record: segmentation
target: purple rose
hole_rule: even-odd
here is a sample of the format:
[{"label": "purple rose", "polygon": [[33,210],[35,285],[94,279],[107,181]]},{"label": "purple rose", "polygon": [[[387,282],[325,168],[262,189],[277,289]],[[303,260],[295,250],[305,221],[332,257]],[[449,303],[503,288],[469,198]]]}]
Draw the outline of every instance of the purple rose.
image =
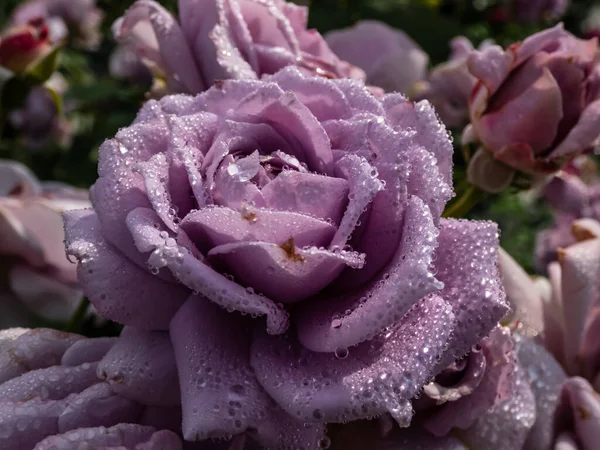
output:
[{"label": "purple rose", "polygon": [[322,423],[354,420],[390,412],[399,423],[407,426],[412,415],[411,400],[422,386],[483,338],[507,311],[497,271],[497,227],[491,223],[439,219],[450,194],[452,145],[428,102],[412,103],[397,93],[374,98],[360,81],[308,77],[292,66],[262,80],[226,80],[195,97],[177,95],[146,103],[133,124],[103,144],[99,154],[99,178],[92,190],[94,210],[65,213],[68,252],[80,260],[78,272],[86,294],[104,317],[145,330],[170,330],[182,393],[183,435],[189,440],[238,434],[249,428],[257,429],[259,442],[304,440],[311,449],[323,435]]},{"label": "purple rose", "polygon": [[55,96],[63,94],[67,90],[66,81],[56,72],[44,86],[34,86],[28,93],[23,105],[9,114],[8,118],[11,125],[20,135],[25,146],[34,151],[52,143],[65,147],[71,144],[73,133],[73,127],[63,114],[58,111]]},{"label": "purple rose", "polygon": [[78,335],[47,329],[33,329],[13,328],[0,331],[0,445],[3,450],[37,450],[95,448],[115,448],[137,450],[181,450],[182,444],[176,429],[172,431],[163,427],[154,419],[158,412],[173,414],[159,402],[165,397],[151,388],[165,381],[161,375],[161,365],[172,363],[164,349],[170,347],[169,337],[146,333],[144,345],[138,344],[135,357],[129,357],[128,363],[133,370],[135,364],[138,383],[145,383],[143,388],[148,389],[150,403],[143,403],[119,394],[113,387],[114,381],[97,376],[100,359],[114,348],[117,338],[102,338],[88,339]]},{"label": "purple rose", "polygon": [[306,73],[339,78],[346,77],[364,79],[364,72],[338,59],[316,30],[307,30],[308,8],[280,0],[209,0],[203,1],[179,0],[179,22],[157,2],[150,0],[137,0],[113,26],[113,31],[118,41],[131,47],[154,72],[164,77],[171,92],[199,93],[207,89],[217,80],[230,79],[256,79],[265,74],[272,74],[289,65],[295,65]]},{"label": "purple rose", "polygon": [[[417,411],[413,424],[407,430],[388,426],[378,429],[349,425],[336,435],[334,442],[348,442],[347,447],[342,446],[334,448],[353,448],[352,443],[361,441],[375,450],[457,450],[480,449],[507,450],[546,450],[562,448],[554,446],[563,440],[557,437],[557,432],[562,428],[571,431],[568,420],[557,427],[554,420],[555,414],[562,409],[561,388],[565,389],[573,381],[567,380],[563,370],[547,351],[532,340],[516,335],[511,336],[507,329],[496,328],[482,345],[483,351],[479,350],[465,362],[457,362],[463,368],[452,375],[448,368],[443,375],[448,381],[455,380],[456,384],[452,387],[435,391],[437,400],[444,403],[424,411]],[[598,432],[598,424],[591,422],[590,427]],[[429,396],[432,392],[428,386],[425,391]]]},{"label": "purple rose", "polygon": [[[449,60],[434,67],[428,75],[427,80],[416,85],[414,98],[425,98],[431,102],[445,125],[452,128],[465,126],[469,116],[468,107],[469,97],[477,81],[475,77],[469,72],[467,65],[468,57],[474,49],[471,43],[467,38],[461,36],[453,39],[450,44],[452,52]],[[483,50],[493,44],[487,40],[480,45],[479,50]]]},{"label": "purple rose", "polygon": [[358,21],[353,27],[328,32],[325,38],[331,49],[342,59],[361,68],[365,71],[368,83],[382,88],[389,93],[395,91],[410,94],[415,83],[425,78],[429,59],[427,54],[403,31],[394,29],[382,22],[371,20]]},{"label": "purple rose", "polygon": [[96,0],[29,0],[16,8],[12,15],[12,22],[20,24],[42,17],[48,22],[50,31],[50,38],[54,44],[64,39],[71,33],[75,44],[88,50],[95,50],[100,44],[101,38],[100,27],[104,14],[96,5]]},{"label": "purple rose", "polygon": [[[473,158],[473,162],[489,164],[488,159],[492,159],[498,167],[517,169],[530,174],[554,172],[575,156],[591,149],[597,142],[600,123],[600,67],[597,63],[596,54],[598,47],[597,40],[581,40],[564,30],[561,24],[553,28],[537,33],[520,43],[514,44],[505,50],[498,46],[491,46],[482,51],[475,51],[469,57],[468,66],[471,73],[478,81],[469,103],[472,129],[467,134],[473,133],[482,145],[478,152],[490,152],[487,159]],[[483,179],[472,175],[471,181]],[[470,168],[470,172],[477,173],[478,168]],[[506,171],[509,178],[512,171]]]},{"label": "purple rose", "polygon": [[8,286],[1,286],[1,305],[0,322],[3,327],[11,326],[25,319],[28,311],[50,320],[68,320],[83,295],[77,283],[76,266],[67,259],[64,253],[64,236],[61,213],[68,210],[90,207],[87,192],[65,186],[57,186],[39,182],[27,168],[16,162],[0,161],[0,257],[2,261],[2,278],[8,281]]},{"label": "purple rose", "polygon": [[554,222],[551,228],[539,232],[537,238],[535,252],[537,269],[541,272],[545,272],[547,265],[557,259],[557,249],[567,247],[575,243],[576,239],[573,235],[572,225],[575,220],[586,218],[600,220],[600,184],[596,179],[589,184],[584,183],[580,177],[569,173],[561,172],[550,181],[544,188],[544,196],[546,200],[554,210]]}]

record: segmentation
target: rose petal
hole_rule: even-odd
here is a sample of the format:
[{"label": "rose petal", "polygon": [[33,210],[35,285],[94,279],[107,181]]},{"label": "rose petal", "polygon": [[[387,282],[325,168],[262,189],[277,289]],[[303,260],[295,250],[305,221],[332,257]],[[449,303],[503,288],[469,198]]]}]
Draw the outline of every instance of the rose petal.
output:
[{"label": "rose petal", "polygon": [[0,196],[4,197],[16,193],[23,196],[34,196],[42,193],[42,188],[38,180],[30,169],[18,162],[5,160],[0,160]]},{"label": "rose petal", "polygon": [[170,73],[176,74],[176,79],[191,93],[196,93],[204,91],[206,86],[199,72],[182,30],[172,15],[159,4],[151,0],[138,0],[126,11],[121,28],[121,34],[125,35],[141,20],[149,20],[152,25],[158,45],[161,58]]},{"label": "rose petal", "polygon": [[152,210],[141,208],[130,212],[129,226],[137,240],[136,244],[143,250],[148,251],[154,249],[148,260],[149,264],[157,268],[168,267],[183,285],[187,286],[195,292],[200,293],[219,305],[253,315],[265,315],[267,320],[267,329],[272,333],[276,334],[286,331],[288,324],[288,314],[269,299],[250,292],[238,284],[228,279],[208,266],[193,253],[168,236],[162,237],[161,232],[151,225],[157,220]]},{"label": "rose petal", "polygon": [[77,450],[84,446],[109,449],[114,448],[126,450],[182,450],[181,441],[177,435],[167,430],[155,431],[155,428],[131,424],[120,424],[109,428],[103,427],[76,429],[62,434],[49,437],[41,441],[35,446],[34,450],[52,450],[58,448],[66,450]]},{"label": "rose petal", "polygon": [[60,362],[60,365],[67,366],[77,366],[87,362],[91,362],[100,361],[115,343],[118,338],[108,337],[100,337],[100,338],[84,339],[76,342],[65,351]]},{"label": "rose petal", "polygon": [[456,318],[456,326],[450,342],[449,350],[440,364],[442,368],[447,367],[456,358],[460,358],[470,350],[471,346],[478,342],[491,331],[508,310],[506,299],[498,271],[498,229],[496,223],[446,219],[442,219],[435,262],[436,277],[445,285],[439,294],[451,305]]},{"label": "rose petal", "polygon": [[[428,397],[436,401],[436,405],[441,405],[448,402],[455,402],[461,398],[472,394],[480,384],[486,373],[486,357],[482,351],[474,349],[464,358],[456,362],[437,375],[435,380],[423,387],[423,392]],[[446,386],[446,377],[454,377],[460,374],[460,379],[451,386]],[[438,415],[435,411],[427,422],[435,421]],[[442,408],[443,412],[448,408]]]},{"label": "rose petal", "polygon": [[536,335],[544,330],[543,301],[533,281],[528,275],[508,253],[504,249],[500,248],[498,258],[503,285],[506,293],[507,300],[511,306],[512,311],[511,316],[513,321],[517,321],[523,326],[519,330],[522,334],[529,335]]},{"label": "rose petal", "polygon": [[515,387],[513,377],[516,364],[516,356],[513,352],[513,343],[508,329],[497,327],[491,332],[489,337],[482,339],[481,344],[486,360],[483,379],[470,395],[464,396],[455,401],[446,403],[442,408],[436,411],[425,419],[424,428],[433,434],[441,437],[450,433],[453,428],[467,429],[473,425],[475,421],[489,410],[496,404],[505,400],[511,396]]},{"label": "rose petal", "polygon": [[452,163],[453,147],[448,138],[448,131],[436,114],[434,109],[428,101],[422,101],[415,103],[410,103],[406,98],[399,94],[386,94],[382,100],[385,111],[386,121],[397,131],[412,129],[417,131],[413,138],[415,143],[431,152],[435,157],[440,174],[451,190],[452,182]]},{"label": "rose petal", "polygon": [[115,393],[145,405],[172,406],[180,403],[180,394],[172,347],[167,333],[142,331],[131,327],[125,327],[116,344],[111,348],[98,365],[98,372],[109,384]]},{"label": "rose petal", "polygon": [[330,142],[322,126],[307,107],[299,101],[292,91],[283,91],[275,85],[268,84],[258,89],[240,102],[236,109],[231,114],[231,119],[243,122],[245,117],[251,116],[253,120],[267,123],[280,132],[282,136],[298,143],[303,154],[294,154],[300,161],[305,161],[310,170],[323,174],[331,175],[333,169]]},{"label": "rose petal", "polygon": [[[244,319],[222,311],[203,297],[191,297],[174,318],[171,325],[171,338],[175,352],[175,357],[182,387],[183,435],[188,440],[227,436],[243,432],[249,427],[258,429],[258,438],[272,445],[283,442],[300,443],[304,437],[322,433],[322,428],[316,427],[305,429],[300,421],[296,422],[280,410],[276,416],[277,409],[258,383],[249,364],[248,322]],[[318,441],[315,437],[315,448]]]},{"label": "rose petal", "polygon": [[291,170],[281,172],[277,177],[262,188],[261,192],[265,200],[267,208],[279,211],[289,211],[301,213],[327,221],[339,224],[347,202],[348,190],[348,182],[342,178],[336,178],[310,173],[304,173]]},{"label": "rose petal", "polygon": [[558,432],[562,432],[565,428],[569,431],[573,431],[578,441],[583,449],[593,449],[600,438],[600,402],[597,394],[585,379],[578,377],[574,377],[567,380],[563,386],[559,401],[555,415],[555,422]]},{"label": "rose petal", "polygon": [[564,371],[552,356],[532,339],[514,335],[515,347],[520,364],[523,369],[535,398],[536,406],[536,421],[530,432],[524,448],[551,448],[554,431],[554,412],[557,405],[561,387],[566,378]]},{"label": "rose petal", "polygon": [[[169,283],[153,276],[129,261],[104,239],[103,230],[94,212],[82,210],[69,212],[64,215],[68,253],[72,254],[79,259],[78,273],[86,294],[102,316],[129,325],[133,325],[146,329],[166,329],[171,317],[189,294],[188,290],[181,286]],[[135,284],[130,283],[132,279],[138,280]],[[126,230],[123,222],[120,226]]]},{"label": "rose petal", "polygon": [[499,45],[492,45],[484,49],[472,51],[467,61],[467,66],[472,75],[483,83],[484,86],[486,98],[490,97],[497,91],[508,75],[515,62],[517,57],[515,47],[509,47],[506,52]]},{"label": "rose petal", "polygon": [[16,265],[10,270],[9,277],[10,288],[27,307],[31,311],[48,320],[61,321],[68,321],[76,309],[82,297],[82,290],[74,284],[70,285],[61,280],[56,273],[41,273],[23,265]]},{"label": "rose petal", "polygon": [[120,423],[132,423],[136,421],[142,409],[142,407],[134,402],[118,395],[113,392],[107,383],[100,383],[91,386],[80,393],[70,395],[65,401],[65,408],[58,418],[58,433],[62,433],[79,428],[116,425]]},{"label": "rose petal", "polygon": [[494,448],[494,450],[508,450],[521,449],[526,441],[529,431],[534,424],[536,419],[535,399],[531,391],[522,371],[518,370],[515,374],[516,387],[511,398],[497,404],[486,413],[482,415],[472,427],[461,434],[461,439],[468,448]]},{"label": "rose petal", "polygon": [[179,226],[175,223],[178,221],[176,213],[173,209],[172,204],[173,204],[170,193],[167,188],[169,181],[169,164],[164,153],[159,153],[154,155],[146,162],[138,163],[136,170],[141,174],[144,180],[146,194],[154,210],[166,226],[172,231],[176,231]]},{"label": "rose petal", "polygon": [[28,231],[24,223],[15,214],[18,203],[11,204],[5,201],[0,204],[0,248],[3,255],[13,255],[22,258],[34,267],[42,267],[45,261],[43,248],[34,234]]},{"label": "rose petal", "polygon": [[47,368],[33,370],[7,381],[0,385],[0,401],[9,401],[13,402],[26,401],[33,398],[38,397],[44,400],[59,400],[64,398],[70,394],[80,392],[90,386],[98,382],[96,371],[97,364],[86,363],[75,367],[52,366]]},{"label": "rose petal", "polygon": [[72,346],[84,337],[51,329],[36,329],[32,330],[15,328],[0,331],[0,384],[29,371],[48,367],[59,364],[62,356]]},{"label": "rose petal", "polygon": [[57,434],[58,432],[58,417],[65,407],[63,402],[53,401],[44,401],[37,398],[24,402],[20,402],[0,401],[0,445],[3,450],[21,450],[32,449],[41,440],[47,436]]},{"label": "rose petal", "polygon": [[323,122],[334,119],[345,118],[349,117],[349,100],[340,89],[328,80],[317,77],[307,77],[303,75],[294,67],[288,67],[272,75],[264,78],[266,79],[275,82],[285,91],[293,91],[298,99],[309,109],[319,122]]},{"label": "rose petal", "polygon": [[600,126],[600,100],[595,100],[588,105],[583,111],[577,123],[569,132],[565,138],[552,152],[550,156],[554,158],[576,154],[597,145],[600,134],[598,130]]},{"label": "rose petal", "polygon": [[268,242],[281,245],[291,238],[298,247],[313,245],[320,246],[327,246],[334,234],[335,228],[332,224],[298,212],[284,212],[258,208],[250,208],[240,211],[222,207],[206,208],[190,214],[182,221],[181,227],[193,241],[200,250],[206,252],[211,248],[220,245],[241,242]]},{"label": "rose petal", "polygon": [[369,341],[352,348],[340,348],[334,353],[314,353],[295,343],[292,336],[276,338],[260,333],[255,337],[251,354],[251,363],[261,384],[283,409],[302,420],[312,422],[338,422],[371,417],[387,411],[403,426],[408,426],[412,415],[410,400],[429,378],[452,330],[453,316],[447,304],[438,297],[430,296],[420,302],[391,329]]},{"label": "rose petal", "polygon": [[565,321],[565,355],[567,372],[578,373],[581,346],[585,335],[587,323],[591,308],[599,302],[598,295],[600,290],[598,274],[600,273],[600,240],[595,239],[573,245],[564,250],[560,251],[559,258],[562,271],[562,298],[564,302],[563,313]]},{"label": "rose petal", "polygon": [[540,68],[536,66],[536,62],[534,60],[520,68],[498,92],[495,96],[510,97],[504,100],[499,97],[492,98],[489,107],[483,116],[475,118],[473,122],[478,137],[487,148],[495,152],[498,159],[509,164],[513,163],[509,154],[504,154],[503,149],[516,143],[529,144],[536,155],[540,154],[551,145],[557,134],[559,122],[563,117],[561,92],[556,80],[547,68]]},{"label": "rose petal", "polygon": [[333,297],[328,294],[326,302],[320,296],[309,302],[302,303],[296,313],[297,332],[300,342],[310,350],[320,352],[333,352],[338,348],[346,348],[364,341],[378,334],[386,327],[396,322],[421,298],[439,288],[440,284],[428,270],[433,250],[436,232],[427,207],[416,197],[411,197],[406,210],[402,233],[402,242],[380,281],[359,292],[351,292]]},{"label": "rose petal", "polygon": [[377,171],[366,159],[351,155],[346,155],[337,162],[336,168],[342,172],[348,180],[349,192],[348,196],[349,202],[338,228],[331,242],[330,248],[344,248],[350,236],[355,229],[360,217],[379,192],[383,190],[385,185],[378,177]]},{"label": "rose petal", "polygon": [[244,286],[248,286],[278,302],[289,303],[307,299],[329,285],[341,272],[346,265],[358,268],[364,266],[364,256],[354,252],[325,250],[314,247],[297,247],[292,239],[280,244],[260,242],[241,242],[221,245],[213,248],[208,254],[210,261],[217,264]]}]

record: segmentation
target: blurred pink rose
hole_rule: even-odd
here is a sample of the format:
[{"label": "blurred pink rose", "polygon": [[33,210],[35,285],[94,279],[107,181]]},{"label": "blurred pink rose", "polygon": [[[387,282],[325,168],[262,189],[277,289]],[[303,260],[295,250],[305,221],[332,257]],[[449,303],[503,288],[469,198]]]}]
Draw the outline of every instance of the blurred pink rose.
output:
[{"label": "blurred pink rose", "polygon": [[77,46],[89,50],[98,49],[101,39],[100,27],[104,14],[96,5],[96,0],[29,0],[18,6],[12,14],[12,22],[18,24],[27,22],[33,19],[43,18],[49,24],[50,38],[53,43],[61,41],[70,35]]},{"label": "blurred pink rose", "polygon": [[[433,104],[438,114],[446,126],[452,128],[465,126],[469,118],[468,104],[470,95],[477,81],[475,77],[468,70],[467,63],[470,53],[475,49],[467,38],[460,36],[451,40],[451,54],[449,60],[434,67],[429,74],[427,80],[417,84],[415,100],[425,98]],[[487,40],[480,45],[479,50],[483,50],[491,45],[491,41]]]},{"label": "blurred pink rose", "polygon": [[409,94],[415,83],[424,79],[426,75],[429,58],[416,42],[401,30],[397,30],[382,22],[371,20],[365,20],[357,22],[353,27],[329,32],[325,38],[331,49],[342,59],[363,69],[367,76],[367,83],[383,88],[387,92],[397,91]]},{"label": "blurred pink rose", "polygon": [[9,326],[12,319],[16,320],[22,318],[27,310],[47,319],[59,321],[68,319],[83,295],[77,284],[76,265],[67,260],[64,247],[64,236],[61,213],[71,209],[90,207],[87,191],[76,189],[56,183],[46,185],[40,183],[30,171],[19,163],[8,161],[0,161],[0,274],[2,278],[0,282],[0,308],[1,326]]},{"label": "blurred pink rose", "polygon": [[23,140],[25,146],[31,149],[39,149],[51,142],[55,143],[61,146],[69,146],[73,136],[73,129],[72,125],[58,108],[55,99],[55,95],[62,95],[66,89],[66,81],[56,72],[45,85],[33,87],[28,93],[24,103],[21,107],[11,112],[8,117],[11,126],[17,130]]},{"label": "blurred pink rose", "polygon": [[42,19],[32,20],[20,25],[15,25],[7,28],[0,36],[0,66],[5,68],[12,72],[20,72],[45,55],[51,50],[48,27],[47,23]]},{"label": "blurred pink rose", "polygon": [[[590,150],[597,144],[600,131],[600,65],[598,61],[598,43],[596,39],[581,40],[569,33],[560,24],[555,27],[535,34],[520,43],[516,43],[504,50],[498,46],[491,46],[482,51],[475,51],[469,56],[468,67],[471,73],[478,81],[470,99],[469,106],[472,128],[465,131],[465,135],[473,134],[481,144],[480,152],[488,151],[499,166],[507,166],[530,174],[555,172],[575,156]],[[483,159],[472,158],[479,163]],[[477,170],[471,170],[472,174],[476,174]]]}]

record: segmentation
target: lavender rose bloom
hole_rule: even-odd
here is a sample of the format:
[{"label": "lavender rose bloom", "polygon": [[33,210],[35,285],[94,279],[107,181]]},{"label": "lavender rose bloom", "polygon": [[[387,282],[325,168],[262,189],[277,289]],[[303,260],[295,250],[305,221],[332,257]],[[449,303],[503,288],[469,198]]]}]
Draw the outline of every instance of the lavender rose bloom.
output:
[{"label": "lavender rose bloom", "polygon": [[381,88],[388,92],[398,91],[410,95],[415,83],[425,78],[429,59],[427,54],[403,31],[394,29],[382,22],[371,20],[358,21],[353,27],[328,32],[325,38],[331,49],[342,59],[361,68],[365,71],[368,83]]},{"label": "lavender rose bloom", "polygon": [[[161,427],[153,418],[157,416],[157,411],[168,414],[167,410],[155,403],[145,404],[118,394],[108,381],[97,375],[99,361],[115,344],[116,338],[104,338],[88,339],[78,335],[47,329],[33,329],[13,328],[0,331],[0,445],[3,450],[38,450],[96,448],[117,448],[131,450],[181,450],[182,443],[178,433]],[[156,376],[154,383],[161,382],[160,371],[161,364],[169,363],[161,349],[148,358],[150,352],[147,347],[138,348],[137,360],[129,358],[130,363],[144,364],[146,379]],[[169,346],[168,338],[153,336],[154,347]],[[152,388],[152,383],[145,382],[144,389]],[[156,392],[149,391],[154,394],[154,399],[160,399]]]},{"label": "lavender rose bloom", "polygon": [[2,274],[0,323],[3,327],[12,326],[25,318],[32,312],[50,320],[67,320],[83,295],[77,283],[76,266],[68,261],[64,253],[64,235],[61,217],[61,213],[70,209],[78,209],[90,206],[87,191],[76,189],[66,186],[39,182],[27,168],[16,162],[0,161],[0,257]]},{"label": "lavender rose bloom", "polygon": [[[470,54],[474,49],[472,44],[467,38],[460,36],[455,38],[450,42],[451,52],[449,60],[434,67],[430,72],[426,80],[416,85],[413,96],[416,99],[427,99],[432,103],[445,125],[452,128],[465,126],[469,118],[468,105],[470,95],[477,81],[475,77],[468,71],[467,62]],[[483,50],[491,45],[491,41],[483,41],[478,50]]]},{"label": "lavender rose bloom", "polygon": [[101,39],[100,27],[104,14],[96,5],[96,0],[29,0],[16,8],[11,19],[14,23],[26,23],[32,19],[43,18],[48,22],[50,31],[50,38],[55,44],[71,35],[76,46],[90,50],[94,50],[99,46]]},{"label": "lavender rose bloom", "polygon": [[305,442],[306,448],[314,448],[323,432],[322,423],[353,420],[389,412],[405,427],[411,421],[411,399],[424,384],[485,337],[507,310],[497,271],[497,227],[491,223],[439,219],[450,194],[452,145],[428,102],[412,103],[397,93],[374,98],[360,81],[309,77],[292,66],[262,80],[223,81],[196,97],[177,95],[146,103],[133,124],[103,144],[99,154],[99,178],[92,190],[94,210],[65,213],[68,252],[80,260],[78,272],[86,294],[103,316],[142,330],[170,330],[182,393],[183,435],[187,440],[236,435],[249,428],[258,430],[258,442]]},{"label": "lavender rose bloom", "polygon": [[147,65],[156,73],[164,77],[171,92],[199,93],[207,89],[217,80],[230,79],[256,79],[265,74],[272,74],[284,67],[294,64],[306,73],[330,77],[347,77],[364,79],[364,72],[338,59],[316,30],[307,30],[308,8],[281,0],[179,0],[179,22],[157,2],[150,0],[137,0],[112,27],[117,41],[133,48]]},{"label": "lavender rose bloom", "polygon": [[[575,156],[591,149],[597,144],[600,122],[600,66],[597,62],[597,39],[581,40],[569,33],[560,25],[538,33],[504,50],[498,46],[491,46],[482,51],[476,51],[469,57],[468,68],[478,81],[470,100],[469,106],[472,128],[466,135],[473,133],[480,143],[479,153],[487,152],[497,166],[508,167],[532,174],[554,172]],[[488,163],[487,159],[473,158],[473,162]]]}]

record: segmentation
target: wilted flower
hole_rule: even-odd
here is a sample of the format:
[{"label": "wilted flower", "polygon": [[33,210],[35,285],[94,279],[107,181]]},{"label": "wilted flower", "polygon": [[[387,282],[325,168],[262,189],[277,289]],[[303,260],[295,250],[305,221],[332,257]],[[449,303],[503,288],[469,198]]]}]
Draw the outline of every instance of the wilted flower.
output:
[{"label": "wilted flower", "polygon": [[508,0],[508,5],[512,13],[511,15],[519,21],[526,22],[536,22],[557,20],[564,15],[569,5],[569,0]]},{"label": "wilted flower", "polygon": [[[489,152],[487,159],[473,157],[473,164],[480,163],[488,164],[490,158],[499,166],[507,166],[530,174],[554,172],[575,156],[591,149],[597,144],[600,122],[600,66],[597,59],[598,40],[580,40],[564,30],[561,24],[536,34],[503,50],[498,46],[491,46],[482,51],[474,51],[469,58],[468,65],[470,71],[478,80],[469,104],[472,129],[466,132],[467,136],[473,132],[481,144],[480,152]],[[485,177],[471,176],[471,181],[476,181],[485,189]],[[477,175],[479,167],[472,167],[471,174]]]},{"label": "wilted flower", "polygon": [[[452,51],[449,61],[439,64],[430,71],[426,81],[416,84],[414,98],[425,98],[431,102],[445,125],[452,128],[464,126],[469,119],[468,103],[470,95],[476,83],[476,79],[468,70],[467,63],[469,55],[474,49],[470,41],[466,38],[461,36],[453,39],[450,44]],[[484,41],[478,49],[482,50],[491,45],[490,41]]]},{"label": "wilted flower", "polygon": [[423,385],[481,340],[507,311],[497,272],[497,227],[491,223],[439,219],[450,191],[452,144],[428,102],[412,103],[397,93],[374,98],[359,81],[305,76],[292,66],[262,80],[224,80],[196,98],[180,95],[147,102],[132,125],[101,145],[98,180],[92,188],[94,211],[72,211],[65,214],[68,252],[80,260],[78,273],[86,294],[103,316],[143,330],[170,330],[182,393],[183,435],[188,440],[228,436],[253,428],[262,445],[299,442],[313,449],[323,437],[323,423],[356,420],[388,412],[405,427],[412,417],[411,400]]},{"label": "wilted flower", "polygon": [[350,28],[332,31],[326,34],[325,38],[331,49],[342,59],[361,68],[365,71],[368,83],[382,88],[388,92],[398,91],[410,95],[415,83],[425,78],[429,59],[427,54],[404,32],[393,28],[382,22],[371,20],[364,20],[358,22]]},{"label": "wilted flower", "polygon": [[57,43],[71,35],[76,45],[89,50],[95,49],[99,46],[101,39],[100,27],[104,14],[96,5],[96,0],[29,0],[16,8],[11,18],[14,24],[25,23],[33,19],[44,18],[49,25],[50,37],[53,43]]},{"label": "wilted flower", "polygon": [[47,23],[42,19],[35,19],[27,22],[21,25],[17,25],[7,28],[0,36],[0,66],[7,69],[11,72],[16,73],[21,72],[44,56],[50,52],[51,48]]},{"label": "wilted flower", "polygon": [[15,162],[0,161],[0,257],[3,283],[8,286],[2,286],[1,321],[2,326],[12,326],[16,317],[12,317],[25,305],[28,310],[50,320],[67,320],[83,295],[77,283],[76,266],[67,260],[64,251],[64,236],[61,215],[66,210],[84,208],[90,205],[86,191],[55,184],[40,184],[31,172],[25,167]]},{"label": "wilted flower", "polygon": [[364,78],[364,73],[359,69],[339,60],[329,48],[320,34],[315,30],[306,30],[308,9],[282,0],[210,0],[206,2],[198,2],[191,0],[179,0],[179,22],[157,2],[150,0],[137,0],[113,26],[114,35],[118,41],[133,48],[147,65],[156,73],[165,77],[171,92],[199,93],[207,89],[217,80],[230,79],[256,79],[265,74],[273,74],[285,66],[294,65],[307,73],[330,77],[343,77]]},{"label": "wilted flower", "polygon": [[[163,379],[161,364],[169,363],[170,344],[167,336],[146,333],[146,341],[137,343],[136,353],[127,355],[127,368],[135,369],[138,390],[146,389],[147,395],[142,399],[118,394],[118,381],[106,379],[104,357],[110,362],[110,354],[124,346],[114,338],[102,338],[88,339],[81,336],[49,329],[35,329],[14,328],[0,331],[0,445],[3,450],[38,450],[98,448],[177,450],[183,447],[176,427],[171,431],[155,418],[177,415],[177,407],[169,408],[164,405],[165,395],[152,389],[158,384],[173,381]],[[177,390],[176,382],[171,390]]]}]

